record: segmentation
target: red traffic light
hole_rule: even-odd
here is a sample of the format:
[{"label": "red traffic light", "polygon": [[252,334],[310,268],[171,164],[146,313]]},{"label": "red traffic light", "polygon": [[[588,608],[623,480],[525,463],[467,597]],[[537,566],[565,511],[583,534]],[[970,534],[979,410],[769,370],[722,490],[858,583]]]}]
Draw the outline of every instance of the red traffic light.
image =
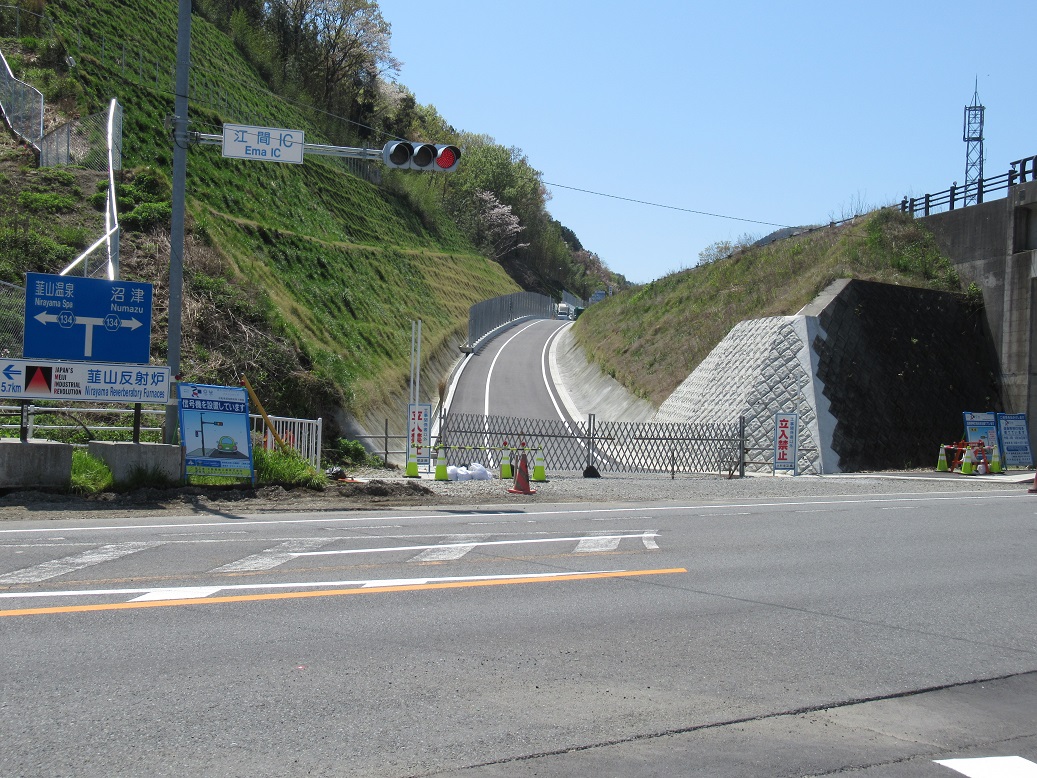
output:
[{"label": "red traffic light", "polygon": [[383,146],[383,161],[386,166],[391,168],[421,170],[431,170],[441,172],[451,172],[456,168],[461,156],[461,151],[457,146],[442,144],[413,143],[404,141],[391,141]]},{"label": "red traffic light", "polygon": [[437,149],[436,166],[443,172],[449,172],[454,170],[459,162],[461,157],[461,152],[458,147],[451,145],[437,145]]}]

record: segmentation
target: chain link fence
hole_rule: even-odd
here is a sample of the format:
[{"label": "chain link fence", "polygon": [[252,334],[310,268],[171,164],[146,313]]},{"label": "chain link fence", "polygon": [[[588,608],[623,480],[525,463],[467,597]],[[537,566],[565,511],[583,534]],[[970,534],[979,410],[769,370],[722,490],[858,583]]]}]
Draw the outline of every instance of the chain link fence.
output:
[{"label": "chain link fence", "polygon": [[0,282],[0,356],[10,358],[22,358],[23,347],[25,292],[24,288],[5,282]]},{"label": "chain link fence", "polygon": [[[109,111],[106,110],[62,125],[47,133],[40,143],[40,167],[48,167],[62,165],[74,165],[101,172],[107,172],[109,168],[107,138]],[[123,108],[117,104],[113,124],[112,168],[119,171],[122,167],[122,142]]]},{"label": "chain link fence", "polygon": [[616,422],[598,422],[593,414],[584,422],[568,423],[559,419],[549,420],[463,414],[447,414],[441,427],[439,443],[445,446],[448,465],[466,465],[474,461],[489,467],[498,467],[505,451],[542,449],[547,471],[583,471],[592,466],[600,472],[724,473],[730,475],[743,472],[744,428],[743,424]]},{"label": "chain link fence", "polygon": [[6,122],[16,134],[37,149],[43,133],[43,117],[44,99],[42,93],[16,78],[11,70],[5,57],[0,51],[0,109]]}]

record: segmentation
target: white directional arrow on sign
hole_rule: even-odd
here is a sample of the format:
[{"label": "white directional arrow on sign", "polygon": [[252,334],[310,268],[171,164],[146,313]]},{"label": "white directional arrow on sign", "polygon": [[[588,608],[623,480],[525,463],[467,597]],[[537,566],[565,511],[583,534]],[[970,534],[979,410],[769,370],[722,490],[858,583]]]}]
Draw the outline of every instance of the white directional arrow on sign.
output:
[{"label": "white directional arrow on sign", "polygon": [[104,326],[106,330],[114,332],[121,328],[126,328],[133,331],[142,326],[142,322],[133,317],[124,320],[113,313],[104,318],[74,316],[71,312],[64,312],[60,314],[53,314],[43,311],[33,317],[43,325],[56,323],[66,328],[81,324],[85,327],[85,336],[84,357],[92,357],[93,331],[94,326]]}]

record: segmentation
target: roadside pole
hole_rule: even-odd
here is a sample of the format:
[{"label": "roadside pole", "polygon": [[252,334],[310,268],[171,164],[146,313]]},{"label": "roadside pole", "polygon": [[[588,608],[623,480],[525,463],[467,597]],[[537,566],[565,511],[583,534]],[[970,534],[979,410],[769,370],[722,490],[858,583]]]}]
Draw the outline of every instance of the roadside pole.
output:
[{"label": "roadside pole", "polygon": [[[188,137],[188,103],[191,25],[191,0],[179,0],[177,52],[173,130],[173,164],[170,265],[167,352],[167,362],[174,382],[180,374],[182,315],[183,262],[184,255],[186,180]],[[166,405],[164,436],[164,443],[174,444],[179,425],[177,404]],[[171,385],[171,397],[175,397],[175,389]]]}]

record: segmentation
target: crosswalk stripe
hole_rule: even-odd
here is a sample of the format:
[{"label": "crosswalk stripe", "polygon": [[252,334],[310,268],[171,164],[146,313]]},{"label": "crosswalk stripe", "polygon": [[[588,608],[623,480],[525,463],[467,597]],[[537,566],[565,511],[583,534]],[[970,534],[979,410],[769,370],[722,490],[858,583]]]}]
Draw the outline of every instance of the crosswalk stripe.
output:
[{"label": "crosswalk stripe", "polygon": [[23,584],[40,582],[95,565],[110,561],[164,544],[161,540],[147,542],[130,542],[106,545],[69,556],[11,572],[0,576],[0,584]]},{"label": "crosswalk stripe", "polygon": [[592,536],[581,539],[575,549],[574,553],[589,553],[615,551],[619,546],[622,537],[614,535],[604,535],[600,536]]},{"label": "crosswalk stripe", "polygon": [[460,558],[476,548],[477,542],[485,539],[488,535],[450,535],[445,539],[451,544],[436,548],[429,548],[414,557],[409,561],[416,562],[451,561]]},{"label": "crosswalk stripe", "polygon": [[296,558],[299,553],[316,550],[331,542],[336,538],[303,538],[290,540],[260,552],[221,566],[209,571],[213,573],[252,572],[272,569]]},{"label": "crosswalk stripe", "polygon": [[966,758],[942,760],[934,760],[934,762],[947,767],[970,778],[1037,778],[1037,764],[1031,761],[1018,756],[1003,756],[1001,757]]}]

